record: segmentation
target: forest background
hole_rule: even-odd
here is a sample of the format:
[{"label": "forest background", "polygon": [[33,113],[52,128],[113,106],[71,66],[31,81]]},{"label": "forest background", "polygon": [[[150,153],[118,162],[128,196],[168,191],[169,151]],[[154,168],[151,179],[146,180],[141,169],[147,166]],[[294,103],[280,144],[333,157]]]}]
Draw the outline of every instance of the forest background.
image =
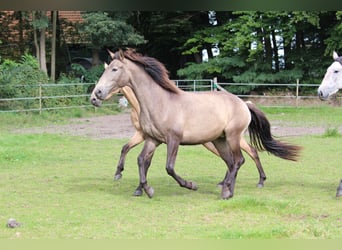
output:
[{"label": "forest background", "polygon": [[[219,82],[266,83],[280,83],[295,82],[298,78],[302,84],[319,84],[327,67],[331,63],[333,50],[342,55],[342,11],[174,11],[170,12],[136,11],[122,12],[112,11],[80,12],[82,18],[77,22],[61,18],[58,11],[1,11],[0,17],[0,84],[5,85],[17,83],[75,82],[80,81],[95,82],[103,71],[103,62],[109,60],[106,49],[115,50],[119,48],[132,47],[143,54],[156,58],[166,65],[172,79],[210,79],[217,77]],[[86,68],[71,60],[76,57],[91,57],[91,68]],[[238,93],[248,93],[256,87],[247,85],[239,88]],[[1,97],[8,97],[11,93],[7,88],[2,88]]]}]

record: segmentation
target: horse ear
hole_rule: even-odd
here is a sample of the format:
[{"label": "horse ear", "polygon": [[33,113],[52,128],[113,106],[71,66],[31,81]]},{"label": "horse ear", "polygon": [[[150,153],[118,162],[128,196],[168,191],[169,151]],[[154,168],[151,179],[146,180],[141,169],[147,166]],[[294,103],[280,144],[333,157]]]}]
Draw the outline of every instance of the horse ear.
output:
[{"label": "horse ear", "polygon": [[122,62],[123,61],[125,56],[124,57],[124,52],[121,48],[119,51],[119,58]]},{"label": "horse ear", "polygon": [[107,50],[107,51],[111,57],[113,60],[115,56],[115,53],[114,53],[108,49]]},{"label": "horse ear", "polygon": [[339,57],[337,53],[337,52],[334,51],[333,54],[333,59],[336,60],[337,60],[338,56]]},{"label": "horse ear", "polygon": [[105,61],[104,66],[105,70],[108,66],[108,65]]}]

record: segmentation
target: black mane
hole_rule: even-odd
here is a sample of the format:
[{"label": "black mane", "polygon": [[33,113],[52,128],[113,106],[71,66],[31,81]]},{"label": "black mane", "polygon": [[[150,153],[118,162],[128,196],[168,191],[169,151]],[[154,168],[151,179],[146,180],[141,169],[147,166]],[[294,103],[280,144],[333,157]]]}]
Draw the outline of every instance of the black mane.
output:
[{"label": "black mane", "polygon": [[152,78],[155,82],[165,89],[171,92],[176,93],[180,93],[181,91],[175,84],[174,82],[169,79],[169,73],[168,71],[163,64],[156,59],[151,57],[145,56],[143,56],[133,50],[128,50],[124,51],[119,51],[115,53],[115,59],[123,60],[123,57],[141,65],[144,69]]}]

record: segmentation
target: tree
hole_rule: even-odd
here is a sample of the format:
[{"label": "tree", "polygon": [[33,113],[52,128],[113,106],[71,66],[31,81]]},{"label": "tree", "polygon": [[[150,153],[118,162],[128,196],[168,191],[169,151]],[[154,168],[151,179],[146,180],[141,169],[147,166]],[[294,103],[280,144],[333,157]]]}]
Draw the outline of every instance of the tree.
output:
[{"label": "tree", "polygon": [[[214,25],[195,32],[184,44],[188,46],[184,52],[190,52],[204,47],[196,47],[204,41],[214,38],[221,54],[216,58],[210,59],[208,63],[202,63],[198,65],[191,64],[178,72],[183,78],[196,72],[209,77],[217,77],[222,81],[245,82],[269,82],[276,83],[293,82],[298,78],[304,83],[319,83],[326,67],[317,67],[317,65],[325,65],[327,60],[323,57],[326,42],[329,46],[329,50],[340,48],[342,26],[338,20],[342,15],[331,11],[323,11],[319,12],[313,11],[268,11],[264,12],[256,11],[240,11],[225,14],[220,20],[224,24],[220,26]],[[253,88],[248,86],[245,90],[249,91]]]},{"label": "tree", "polygon": [[52,21],[52,39],[51,44],[52,42],[51,51],[51,77],[52,81],[55,81],[56,65],[56,46],[57,28],[57,21],[58,11],[51,11]]},{"label": "tree", "polygon": [[[341,36],[342,38],[342,11],[338,11],[337,10],[336,15],[334,18],[336,24],[327,32],[328,34],[324,41],[327,46],[325,51],[325,55],[327,55],[331,56],[333,51],[335,51],[342,50],[342,41]],[[339,55],[342,54],[342,51],[339,54],[338,52]],[[329,20],[330,22],[332,21],[330,20]]]},{"label": "tree", "polygon": [[46,57],[46,31],[48,27],[48,19],[46,11],[32,11],[31,14],[32,21],[31,22],[33,29],[34,42],[36,51],[36,56],[38,60],[40,69],[41,70],[47,74]]},{"label": "tree", "polygon": [[94,67],[100,64],[99,50],[104,47],[117,49],[118,48],[128,46],[136,46],[145,42],[144,38],[136,32],[132,26],[128,24],[124,21],[120,19],[113,19],[105,12],[89,12],[83,14],[84,22],[80,24],[79,33],[86,38],[85,39],[89,41],[88,47],[92,49],[92,63]]}]

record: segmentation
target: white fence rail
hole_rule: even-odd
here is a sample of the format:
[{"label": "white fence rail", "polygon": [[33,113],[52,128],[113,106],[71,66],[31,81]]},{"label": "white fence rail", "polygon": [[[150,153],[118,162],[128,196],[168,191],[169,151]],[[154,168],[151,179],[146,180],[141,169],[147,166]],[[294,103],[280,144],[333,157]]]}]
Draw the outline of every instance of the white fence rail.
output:
[{"label": "white fence rail", "polygon": [[[93,108],[89,101],[91,89],[95,83],[68,83],[66,84],[48,84],[26,85],[0,85],[0,112],[40,112],[50,110],[80,108]],[[296,107],[300,105],[305,105],[304,100],[317,100],[316,91],[319,85],[313,84],[299,84],[299,80],[295,83],[274,84],[266,83],[217,83],[216,79],[202,79],[200,80],[174,80],[178,87],[186,91],[222,91],[226,90],[231,91],[232,88],[248,86],[254,89],[250,94],[242,95],[237,95],[243,99],[251,100],[262,105],[271,106],[285,106]],[[117,105],[118,98],[106,104],[107,106],[112,105]],[[265,92],[258,91],[260,89],[265,90]]]}]

